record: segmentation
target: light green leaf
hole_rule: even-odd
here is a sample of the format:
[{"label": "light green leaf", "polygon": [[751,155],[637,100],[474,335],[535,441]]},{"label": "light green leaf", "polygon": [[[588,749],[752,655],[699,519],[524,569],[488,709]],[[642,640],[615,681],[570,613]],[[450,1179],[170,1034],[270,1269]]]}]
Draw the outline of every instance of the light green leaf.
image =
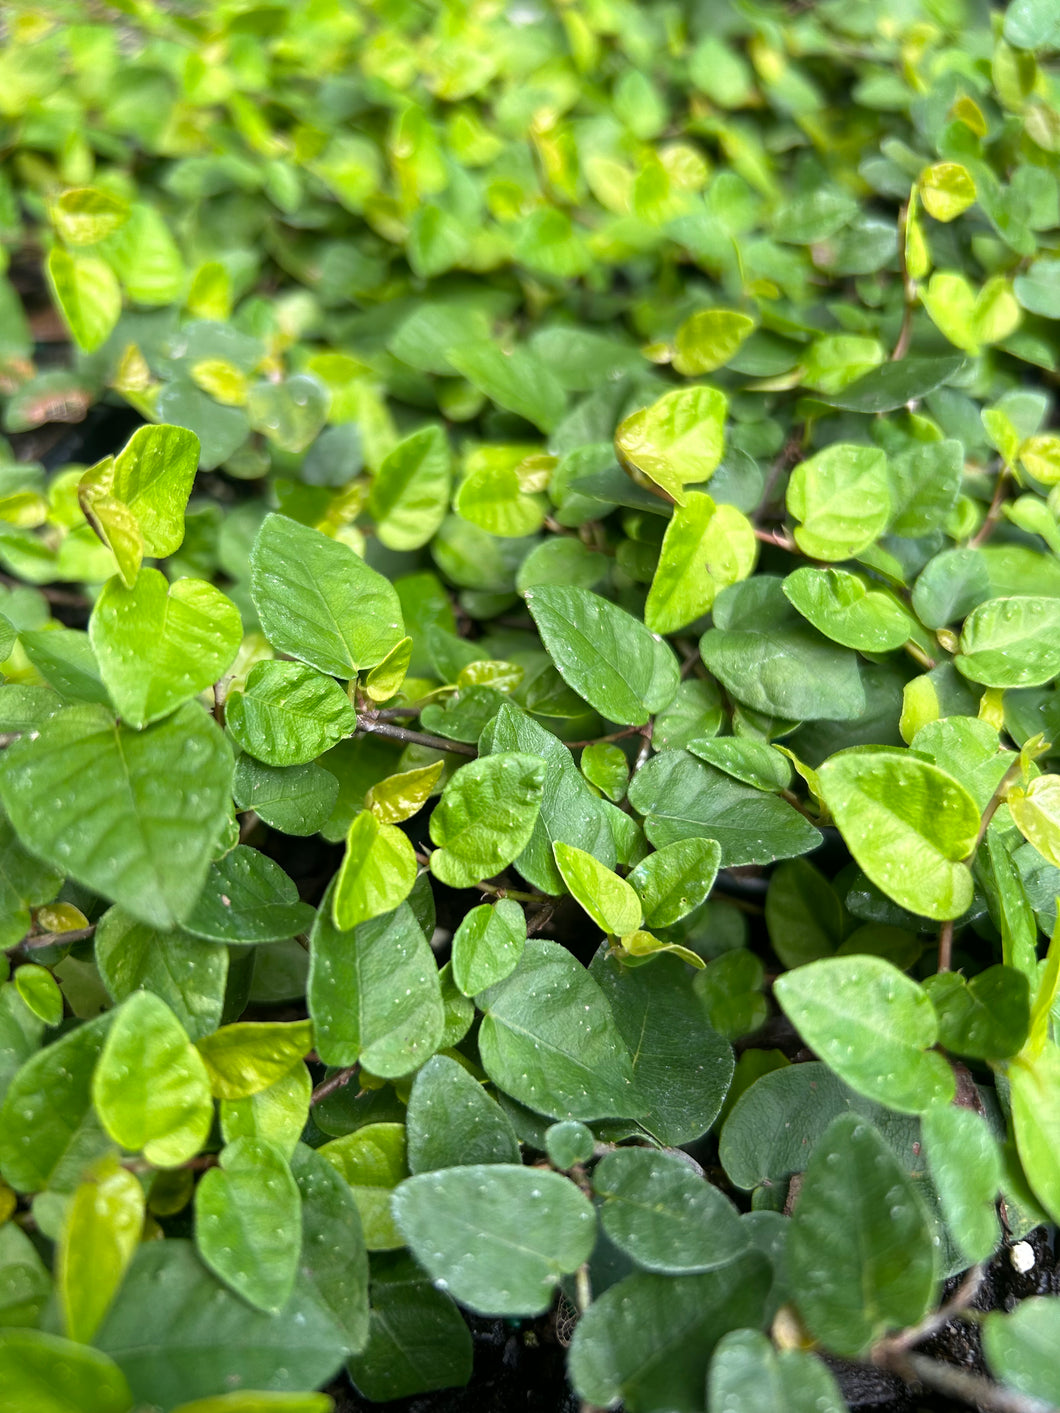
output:
[{"label": "light green leaf", "polygon": [[930,216],[941,222],[950,222],[970,207],[976,200],[976,187],[972,175],[962,164],[951,161],[942,161],[925,168],[918,179],[918,190],[923,206]]},{"label": "light green leaf", "polygon": [[932,1177],[950,1233],[964,1256],[970,1262],[985,1261],[991,1256],[1002,1238],[995,1205],[1003,1176],[1000,1150],[985,1118],[971,1109],[948,1105],[934,1107],[924,1115],[922,1122],[923,1141]]},{"label": "light green leaf", "polygon": [[787,509],[800,523],[793,532],[799,548],[811,558],[833,561],[851,558],[872,544],[885,529],[892,511],[885,452],[866,446],[836,443],[797,465],[790,478],[787,493]]},{"label": "light green leaf", "polygon": [[308,1118],[312,1091],[312,1080],[306,1064],[300,1060],[264,1089],[242,1099],[222,1099],[220,1105],[220,1124],[223,1137],[228,1144],[241,1137],[265,1139],[290,1158],[298,1143]]},{"label": "light green leaf", "polygon": [[623,421],[615,434],[615,449],[625,465],[662,489],[678,504],[685,504],[685,485],[706,482],[720,465],[724,449],[724,427],[728,404],[725,395],[718,390],[703,385],[672,390],[650,406],[634,413]]},{"label": "light green leaf", "polygon": [[634,1117],[645,1109],[634,1083],[630,1056],[599,987],[574,958],[558,944],[530,937],[517,967],[509,976],[476,997],[483,1019],[479,1034],[480,1061],[493,1083],[520,1103],[552,1118]]},{"label": "light green leaf", "polygon": [[157,1167],[176,1167],[198,1153],[206,1139],[214,1115],[206,1067],[175,1016],[162,1000],[147,992],[135,992],[117,1009],[92,1078],[92,1099],[97,1113],[110,1138],[132,1152],[140,1152]]},{"label": "light green leaf", "polygon": [[711,1410],[725,1410],[729,1413],[847,1413],[847,1406],[832,1374],[824,1362],[810,1353],[797,1348],[776,1350],[768,1337],[755,1330],[736,1330],[722,1338],[715,1351],[708,1376],[708,1400]]},{"label": "light green leaf", "polygon": [[716,1269],[745,1255],[749,1241],[733,1204],[679,1158],[648,1149],[626,1148],[607,1154],[593,1171],[593,1189],[601,1200],[600,1217],[606,1235],[641,1268],[673,1275],[694,1274]]},{"label": "light green leaf", "polygon": [[503,980],[508,976],[518,963],[526,943],[526,920],[522,907],[512,899],[500,899],[494,904],[475,907],[465,914],[454,935],[452,945],[452,968],[453,980],[464,995],[470,997]]},{"label": "light green leaf", "polygon": [[529,590],[524,596],[550,657],[566,683],[607,719],[626,725],[641,725],[671,701],[680,682],[676,659],[670,648],[628,612],[586,589],[548,586]]},{"label": "light green leaf", "polygon": [[307,987],[308,1008],[314,1022],[317,1053],[326,1064],[345,1066],[360,1062],[380,1077],[396,1078],[415,1070],[440,1046],[443,1030],[443,1007],[436,963],[409,904],[403,903],[393,913],[364,923],[351,932],[341,932],[332,921],[330,897],[325,896],[310,938],[310,969]]},{"label": "light green leaf", "polygon": [[842,1080],[858,1092],[901,1112],[921,1113],[938,1104],[948,1103],[954,1095],[954,1075],[943,1055],[931,1049],[938,1039],[938,1019],[926,992],[911,979],[880,957],[863,956],[825,958],[785,973],[773,986],[777,1001],[807,1043]]},{"label": "light green leaf", "polygon": [[112,1302],[141,1238],[145,1209],[144,1191],[135,1175],[120,1166],[112,1154],[90,1168],[68,1203],[56,1252],[56,1283],[67,1336],[83,1344],[91,1341]]},{"label": "light green leaf", "polygon": [[1044,684],[1060,673],[1060,600],[1046,597],[1018,596],[988,600],[978,605],[966,619],[961,633],[960,650],[954,663],[966,678],[990,687],[1020,687]]},{"label": "light green leaf", "polygon": [[243,691],[233,693],[226,702],[225,719],[230,731],[242,749],[268,766],[285,766],[309,763],[356,730],[356,714],[344,690],[331,678],[302,663],[286,661],[259,661],[250,671]]},{"label": "light green leaf", "polygon": [[239,610],[225,595],[204,580],[185,578],[170,584],[158,570],[142,569],[132,590],[115,577],[104,586],[89,620],[89,633],[102,677],[118,714],[130,725],[140,727],[167,715],[221,678],[234,661],[243,634]]},{"label": "light green leaf", "polygon": [[854,857],[871,880],[898,904],[926,917],[941,919],[960,917],[972,901],[972,877],[964,862],[975,844],[979,827],[979,810],[965,788],[950,775],[926,761],[906,753],[888,750],[866,752],[854,751],[833,757],[820,768],[819,777],[824,799]]},{"label": "light green leaf", "polygon": [[106,489],[133,514],[143,539],[144,553],[162,558],[177,552],[183,542],[185,531],[185,512],[199,460],[200,448],[198,437],[183,426],[160,425],[140,427],[113,461]]},{"label": "light green leaf", "polygon": [[675,370],[684,376],[693,377],[711,372],[729,362],[754,329],[756,323],[749,315],[726,309],[709,309],[697,312],[684,321],[677,330],[673,363]]},{"label": "light green leaf", "polygon": [[608,742],[592,742],[581,750],[580,767],[585,778],[612,801],[617,803],[624,797],[629,779],[629,761],[621,746]]},{"label": "light green leaf", "polygon": [[383,660],[404,635],[400,604],[393,586],[346,545],[281,515],[271,514],[263,521],[250,556],[251,592],[265,635],[275,648],[334,676],[347,678]]},{"label": "light green leaf", "polygon": [[122,1371],[103,1353],[52,1334],[30,1329],[0,1329],[0,1385],[5,1413],[32,1409],[34,1413],[127,1413],[132,1405],[132,1396]]},{"label": "light green leaf", "polygon": [[430,797],[443,771],[444,762],[439,760],[431,764],[390,776],[371,787],[365,794],[365,806],[383,826],[402,822],[417,813]]},{"label": "light green leaf", "polygon": [[704,614],[711,606],[718,591],[751,575],[757,558],[757,543],[751,523],[734,505],[717,504],[704,493],[688,491],[683,504],[677,507],[668,525],[645,608],[645,623],[650,630],[662,634],[676,632]]},{"label": "light green leaf", "polygon": [[716,840],[704,838],[688,838],[674,842],[650,854],[629,874],[628,881],[639,897],[645,924],[649,928],[671,926],[699,906],[709,894],[720,864],[721,850]]},{"label": "light green leaf", "polygon": [[1038,851],[1042,856],[1055,866],[1060,867],[1060,776],[1049,773],[1031,780],[1025,788],[1015,787],[1005,796],[1013,821],[1022,834]]},{"label": "light green leaf", "polygon": [[255,1308],[277,1314],[290,1299],[297,1273],[301,1246],[301,1194],[283,1154],[271,1144],[261,1139],[239,1138],[222,1149],[218,1167],[209,1169],[200,1180],[195,1191],[195,1241],[202,1259],[222,1281]]},{"label": "light green leaf", "polygon": [[380,541],[391,550],[415,550],[428,542],[440,525],[448,510],[451,481],[449,446],[442,426],[431,424],[411,434],[389,451],[372,480],[368,504]]},{"label": "light green leaf", "polygon": [[51,215],[57,231],[67,245],[94,245],[120,229],[130,217],[130,204],[124,197],[102,187],[80,186],[67,189],[52,204]]},{"label": "light green leaf", "polygon": [[393,1207],[398,1226],[419,1261],[435,1281],[443,1281],[461,1303],[482,1313],[510,1316],[531,1316],[547,1310],[561,1276],[576,1270],[588,1259],[596,1239],[596,1219],[591,1205],[574,1184],[560,1175],[507,1164],[483,1164],[420,1174],[405,1181],[394,1194]]},{"label": "light green leaf", "polygon": [[405,1125],[398,1123],[381,1122],[368,1124],[345,1136],[325,1144],[317,1151],[335,1167],[352,1189],[361,1219],[366,1246],[369,1251],[392,1250],[405,1244],[393,1216],[391,1202],[393,1191],[407,1176]]},{"label": "light green leaf", "polygon": [[345,852],[332,896],[333,919],[338,930],[347,931],[370,919],[393,910],[406,899],[415,881],[418,867],[413,847],[407,835],[394,825],[380,823],[370,809],[355,817],[347,835]]},{"label": "light green leaf", "polygon": [[1060,1047],[1050,1040],[1036,1052],[1026,1050],[1012,1060],[1008,1066],[1013,1124],[1020,1161],[1032,1192],[1054,1221],[1060,1216]]},{"label": "light green leaf", "polygon": [[448,782],[430,820],[430,838],[437,848],[431,855],[431,872],[450,887],[466,887],[497,874],[520,854],[529,841],[540,807],[546,772],[545,763],[537,757],[516,753],[503,753],[481,757],[456,771]]},{"label": "light green leaf", "polygon": [[552,894],[560,894],[564,888],[551,848],[557,839],[586,850],[610,868],[615,862],[616,854],[605,805],[590,789],[575,765],[570,750],[550,731],[511,703],[505,702],[483,731],[479,741],[480,755],[512,750],[540,758],[545,764],[545,781],[539,810],[529,841],[514,862],[522,876],[535,887]]},{"label": "light green leaf", "polygon": [[1056,1357],[1057,1340],[1060,1336],[1060,1308],[1054,1299],[1038,1297],[1022,1300],[1010,1314],[993,1311],[986,1315],[982,1328],[983,1348],[990,1370],[1005,1386],[1028,1399],[1037,1399],[1047,1406],[1060,1405],[1060,1377]]},{"label": "light green leaf", "polygon": [[250,388],[246,405],[247,416],[254,430],[265,435],[279,448],[288,453],[302,453],[311,445],[326,424],[331,395],[319,379],[304,373],[299,373],[277,382],[269,380],[256,383]]},{"label": "light green leaf", "polygon": [[639,929],[643,918],[640,899],[632,886],[588,853],[573,846],[558,841],[553,847],[554,856],[563,880],[571,894],[593,920],[605,933],[622,937]]},{"label": "light green leaf", "polygon": [[103,260],[91,255],[76,255],[57,245],[49,253],[46,266],[48,278],[56,303],[78,346],[83,352],[92,352],[101,346],[114,330],[122,311],[121,290],[113,271]]},{"label": "light green leaf", "polygon": [[14,985],[19,996],[31,1013],[52,1028],[59,1024],[63,1016],[63,996],[52,973],[45,968],[34,964],[22,964],[14,973]]},{"label": "light green leaf", "polygon": [[931,1308],[936,1292],[938,1259],[929,1218],[909,1177],[876,1130],[859,1115],[847,1114],[836,1117],[813,1151],[790,1227],[786,1251],[789,1277],[799,1311],[810,1332],[830,1351],[854,1359],[890,1330],[914,1325]]},{"label": "light green leaf", "polygon": [[229,961],[227,950],[179,930],[163,931],[142,923],[116,907],[109,909],[97,925],[95,937],[95,959],[102,981],[113,1000],[119,1003],[138,990],[151,991],[168,1005],[193,1041],[216,1030],[221,1019]]},{"label": "light green leaf", "polygon": [[291,1022],[266,1021],[242,1022],[227,1025],[198,1041],[197,1051],[205,1065],[214,1096],[223,1099],[242,1099],[263,1091],[287,1074],[293,1065],[309,1052],[313,1044],[313,1026],[309,1020]]},{"label": "light green leaf", "polygon": [[788,576],[783,583],[784,594],[804,618],[828,638],[846,647],[865,652],[887,652],[900,647],[919,634],[919,625],[897,597],[886,589],[872,587],[860,577],[845,570],[833,568],[820,569],[806,566]]},{"label": "light green leaf", "polygon": [[[45,722],[32,740],[24,736],[5,751],[0,773],[0,798],[21,838],[35,853],[121,905],[138,920],[165,929],[180,923],[191,911],[205,880],[214,846],[227,817],[233,767],[231,753],[215,723],[195,703],[188,703],[171,716],[141,732],[117,724],[102,706],[77,706],[64,709]],[[47,811],[40,808],[42,798],[50,801]]]},{"label": "light green leaf", "polygon": [[689,752],[733,778],[762,791],[779,792],[786,790],[791,782],[791,766],[786,756],[766,742],[744,737],[721,737],[690,741],[687,748]]},{"label": "light green leaf", "polygon": [[436,1054],[417,1074],[408,1100],[407,1119],[408,1162],[412,1173],[476,1164],[519,1163],[519,1145],[509,1119],[476,1079],[456,1060]]}]

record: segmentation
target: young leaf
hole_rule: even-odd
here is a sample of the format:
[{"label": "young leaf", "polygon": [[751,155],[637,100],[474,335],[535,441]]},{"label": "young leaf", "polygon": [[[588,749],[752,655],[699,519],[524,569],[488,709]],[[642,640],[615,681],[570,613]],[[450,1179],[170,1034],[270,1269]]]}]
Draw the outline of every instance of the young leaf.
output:
[{"label": "young leaf", "polygon": [[413,847],[407,836],[393,824],[380,824],[371,810],[364,810],[355,818],[347,835],[346,850],[332,894],[332,914],[336,927],[343,931],[351,930],[361,923],[397,908],[407,897],[415,881],[418,867]]},{"label": "young leaf", "polygon": [[801,463],[794,469],[787,489],[787,509],[800,523],[793,532],[800,549],[810,557],[831,561],[848,559],[864,550],[881,534],[890,516],[891,505],[886,456],[880,449],[848,444],[834,444]]},{"label": "young leaf", "polygon": [[136,992],[117,1009],[92,1079],[92,1101],[101,1122],[112,1139],[131,1152],[143,1152],[145,1159],[158,1167],[176,1167],[200,1151],[214,1116],[206,1067],[176,1018],[163,1001],[147,992]]},{"label": "young leaf", "polygon": [[197,1042],[197,1051],[205,1064],[214,1096],[223,1099],[242,1099],[261,1092],[290,1072],[292,1066],[310,1051],[313,1041],[313,1028],[309,1021],[289,1022],[240,1022],[224,1026]]},{"label": "young leaf", "polygon": [[1060,672],[1060,601],[1052,598],[1026,596],[991,599],[975,608],[964,623],[955,664],[965,677],[988,686],[1003,688],[1033,686],[1048,682]]},{"label": "young leaf", "polygon": [[687,492],[684,504],[677,507],[668,525],[645,608],[645,623],[651,631],[662,634],[674,633],[707,612],[720,590],[749,576],[755,565],[758,547],[751,524],[739,510],[728,504],[717,505],[709,496],[698,492]]},{"label": "young leaf", "polygon": [[109,1155],[89,1169],[72,1196],[66,1211],[56,1255],[57,1286],[67,1336],[82,1343],[90,1342],[114,1298],[141,1237],[145,1213],[144,1191],[136,1177]]},{"label": "young leaf", "polygon": [[830,958],[805,965],[780,977],[773,988],[776,999],[809,1046],[854,1090],[902,1112],[919,1113],[951,1100],[955,1089],[952,1071],[943,1056],[931,1049],[938,1037],[938,1019],[927,995],[916,983],[881,958],[867,956]]},{"label": "young leaf", "polygon": [[413,433],[390,450],[373,478],[369,498],[369,508],[381,542],[392,550],[411,550],[427,543],[438,529],[448,510],[451,479],[450,467],[451,455],[443,428],[434,423]]},{"label": "young leaf", "polygon": [[638,895],[630,884],[597,861],[591,854],[564,843],[557,843],[552,846],[556,862],[567,888],[595,923],[606,933],[622,937],[639,929],[643,916]]},{"label": "young leaf", "polygon": [[527,937],[525,913],[515,900],[501,898],[493,905],[484,904],[472,909],[464,916],[452,940],[452,975],[457,987],[466,996],[471,997],[506,978],[520,961]]},{"label": "young leaf", "polygon": [[127,1413],[133,1402],[129,1386],[121,1370],[104,1353],[35,1329],[1,1329],[0,1334],[0,1385],[11,1408],[35,1409],[42,1413]]},{"label": "young leaf", "polygon": [[85,352],[92,352],[100,347],[111,334],[121,314],[122,304],[121,290],[113,272],[104,261],[93,255],[76,255],[57,245],[52,248],[47,261],[47,274],[54,298],[79,348]]},{"label": "young leaf", "polygon": [[366,1246],[369,1251],[392,1250],[405,1244],[394,1220],[392,1201],[394,1191],[407,1175],[405,1126],[401,1123],[379,1122],[367,1124],[319,1149],[320,1154],[336,1168],[352,1190],[361,1220]]},{"label": "young leaf", "polygon": [[979,810],[965,788],[954,777],[918,757],[889,750],[865,753],[857,751],[834,757],[823,765],[818,773],[824,799],[853,855],[870,879],[900,905],[932,919],[958,918],[971,903],[974,885],[964,861],[974,846],[979,828]]},{"label": "young leaf", "polygon": [[459,769],[450,779],[430,819],[430,838],[437,848],[431,856],[431,872],[450,887],[466,887],[497,874],[521,853],[531,836],[540,807],[546,772],[544,762],[537,757],[515,753],[504,753],[482,757]]},{"label": "young leaf", "polygon": [[717,840],[700,838],[678,840],[650,854],[629,873],[628,882],[639,897],[645,923],[649,928],[671,926],[699,906],[709,894],[720,864],[721,850]]},{"label": "young leaf", "polygon": [[205,1263],[233,1290],[255,1308],[277,1314],[287,1302],[293,1290],[301,1249],[301,1196],[284,1155],[266,1141],[242,1137],[227,1145],[219,1155],[219,1166],[206,1171],[195,1190],[196,1246]]},{"label": "young leaf", "polygon": [[724,425],[728,406],[726,396],[718,390],[703,385],[672,390],[650,406],[634,413],[623,421],[615,434],[615,447],[622,461],[660,487],[678,504],[685,504],[685,485],[706,482],[717,468],[724,452]]},{"label": "young leaf", "polygon": [[89,622],[89,633],[101,675],[117,712],[128,724],[140,727],[165,716],[221,678],[234,661],[242,636],[242,623],[235,604],[205,580],[181,579],[170,585],[159,571],[149,568],[141,571],[132,590],[127,588],[117,578],[109,580],[97,600]]}]

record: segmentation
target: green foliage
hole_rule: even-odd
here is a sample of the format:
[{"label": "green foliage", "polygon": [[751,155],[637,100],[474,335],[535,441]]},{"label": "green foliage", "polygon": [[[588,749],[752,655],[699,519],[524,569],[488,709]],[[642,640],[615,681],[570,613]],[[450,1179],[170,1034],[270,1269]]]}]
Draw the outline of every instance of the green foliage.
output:
[{"label": "green foliage", "polygon": [[[1054,397],[1060,362],[1060,27],[1050,0],[822,3],[522,5],[18,1],[0,46],[0,660],[0,1410],[16,1413],[326,1413],[336,1375],[379,1402],[468,1382],[473,1344],[461,1308],[515,1322],[550,1312],[577,1398],[638,1413],[843,1413],[826,1355],[934,1376],[908,1331],[937,1310],[943,1282],[1060,1212],[1060,939],[1060,698],[1060,448]],[[1056,1402],[1057,1300],[1047,1296],[984,1317],[983,1347],[1000,1399]]]}]

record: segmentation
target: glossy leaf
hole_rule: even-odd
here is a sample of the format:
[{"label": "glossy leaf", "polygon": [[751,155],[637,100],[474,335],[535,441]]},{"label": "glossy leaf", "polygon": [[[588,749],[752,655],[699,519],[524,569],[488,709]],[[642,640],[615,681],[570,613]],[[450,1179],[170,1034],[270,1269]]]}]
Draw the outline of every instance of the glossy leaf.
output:
[{"label": "glossy leaf", "polygon": [[[168,929],[188,917],[205,879],[213,846],[224,820],[232,775],[232,757],[219,731],[196,704],[188,703],[172,716],[140,733],[119,724],[99,705],[66,708],[45,722],[33,739],[22,738],[5,752],[0,778],[0,797],[14,825],[34,852],[115,901],[142,922]],[[41,797],[50,800],[47,812],[38,807]]]},{"label": "glossy leaf", "polygon": [[346,850],[332,894],[332,914],[336,927],[342,931],[348,931],[373,918],[390,912],[404,902],[415,882],[418,866],[413,848],[406,834],[392,824],[381,824],[369,809],[355,817],[347,835]]},{"label": "glossy leaf", "polygon": [[505,979],[517,965],[524,949],[527,936],[525,914],[519,904],[509,899],[499,899],[494,905],[479,905],[465,915],[453,937],[452,950],[452,974],[457,987],[465,996],[472,996]]},{"label": "glossy leaf", "polygon": [[624,462],[663,490],[679,505],[685,502],[685,485],[706,482],[717,468],[724,450],[724,428],[727,406],[725,395],[712,387],[697,386],[672,390],[650,406],[632,414],[619,427],[615,435],[616,449]]},{"label": "glossy leaf", "polygon": [[401,1185],[394,1196],[395,1219],[416,1257],[435,1281],[442,1280],[461,1303],[486,1314],[536,1315],[548,1308],[560,1276],[574,1271],[588,1258],[596,1238],[596,1218],[590,1203],[566,1177],[507,1164],[487,1163],[416,1175]]},{"label": "glossy leaf", "polygon": [[265,764],[278,767],[309,763],[354,731],[357,717],[347,696],[335,681],[303,663],[268,661],[253,666],[242,691],[233,693],[226,702],[225,722],[238,744],[248,753]]},{"label": "glossy leaf", "polygon": [[556,862],[567,888],[593,921],[606,933],[622,937],[638,929],[643,917],[640,900],[634,888],[626,881],[602,865],[592,855],[567,844],[557,843],[553,847]]},{"label": "glossy leaf", "polygon": [[170,586],[158,570],[144,569],[131,590],[116,579],[110,580],[97,600],[88,628],[102,678],[120,717],[138,728],[165,716],[219,680],[232,664],[242,636],[242,623],[234,603],[203,580],[181,579]]},{"label": "glossy leaf", "polygon": [[269,515],[263,522],[250,556],[251,591],[263,630],[273,647],[336,677],[349,677],[382,661],[404,634],[400,605],[393,587],[347,546],[281,515]]},{"label": "glossy leaf", "polygon": [[676,632],[707,612],[719,590],[750,575],[757,558],[757,544],[751,524],[739,510],[728,504],[717,505],[709,496],[698,492],[688,492],[683,505],[678,506],[667,528],[645,609],[645,623],[653,632],[664,634]]},{"label": "glossy leaf", "polygon": [[787,973],[777,981],[773,990],[779,1003],[807,1043],[852,1088],[899,1111],[916,1113],[950,1101],[954,1091],[953,1073],[944,1058],[930,1048],[938,1038],[938,1019],[927,994],[913,981],[881,958],[861,956],[819,960]]},{"label": "glossy leaf", "polygon": [[524,596],[547,650],[564,681],[607,719],[630,725],[641,725],[672,700],[679,681],[676,661],[670,649],[637,620],[617,606],[586,589],[546,587],[529,590]]},{"label": "glossy leaf", "polygon": [[66,1211],[56,1258],[57,1288],[67,1335],[80,1343],[90,1343],[111,1304],[141,1237],[145,1213],[144,1192],[137,1178],[109,1156],[91,1167],[73,1194]]},{"label": "glossy leaf", "polygon": [[465,887],[496,874],[518,857],[529,841],[540,809],[545,777],[545,764],[537,757],[516,753],[502,753],[479,758],[457,771],[449,781],[430,819],[430,838],[437,848],[431,856],[431,873],[452,887]]}]

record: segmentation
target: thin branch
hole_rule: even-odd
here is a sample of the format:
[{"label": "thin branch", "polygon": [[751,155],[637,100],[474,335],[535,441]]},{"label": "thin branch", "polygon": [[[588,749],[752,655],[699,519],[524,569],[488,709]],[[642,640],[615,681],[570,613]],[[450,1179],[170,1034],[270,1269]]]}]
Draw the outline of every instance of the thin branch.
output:
[{"label": "thin branch", "polygon": [[1009,785],[1022,771],[1022,762],[1018,757],[1005,773],[995,790],[982,814],[979,829],[973,847],[964,860],[965,864],[970,868],[974,862],[979,848],[983,841],[993,817],[1003,800]]},{"label": "thin branch", "polygon": [[902,1353],[892,1359],[885,1360],[880,1366],[911,1384],[920,1384],[962,1401],[985,1413],[1056,1413],[1055,1406],[1001,1385],[947,1363],[921,1355]]},{"label": "thin branch", "polygon": [[950,971],[952,967],[952,956],[954,929],[954,923],[952,919],[943,920],[939,930],[938,945],[937,972],[941,973]]},{"label": "thin branch", "polygon": [[969,547],[974,548],[978,547],[988,539],[992,533],[1001,516],[1005,490],[1010,468],[1003,462],[998,474],[992,499],[983,523],[977,532],[969,541]]},{"label": "thin branch", "polygon": [[480,891],[499,898],[506,898],[522,902],[538,904],[544,904],[553,902],[547,895],[519,890],[502,885],[494,884],[483,880],[474,885]]},{"label": "thin branch", "polygon": [[71,945],[90,939],[96,930],[95,924],[82,929],[25,936],[9,951],[34,951],[57,945]]},{"label": "thin branch", "polygon": [[759,528],[754,528],[754,535],[761,542],[771,544],[790,552],[794,552],[797,548],[796,544],[786,530],[770,531]]},{"label": "thin branch", "polygon": [[477,749],[472,745],[442,737],[412,730],[370,717],[363,717],[359,719],[356,735],[374,734],[404,743],[424,746],[432,749],[464,755],[470,757],[477,757]]},{"label": "thin branch", "polygon": [[938,1310],[927,1316],[917,1324],[881,1341],[872,1355],[873,1361],[877,1363],[877,1352],[882,1352],[884,1359],[909,1350],[919,1343],[930,1338],[972,1306],[986,1274],[986,1266],[981,1263],[971,1267],[950,1297]]},{"label": "thin branch", "polygon": [[563,743],[571,750],[580,749],[591,745],[616,742],[640,734],[644,728],[637,726],[629,726],[606,735]]},{"label": "thin branch", "polygon": [[355,1064],[338,1071],[327,1078],[314,1088],[311,1097],[311,1104],[315,1105],[346,1086],[359,1071],[359,1064]]}]

